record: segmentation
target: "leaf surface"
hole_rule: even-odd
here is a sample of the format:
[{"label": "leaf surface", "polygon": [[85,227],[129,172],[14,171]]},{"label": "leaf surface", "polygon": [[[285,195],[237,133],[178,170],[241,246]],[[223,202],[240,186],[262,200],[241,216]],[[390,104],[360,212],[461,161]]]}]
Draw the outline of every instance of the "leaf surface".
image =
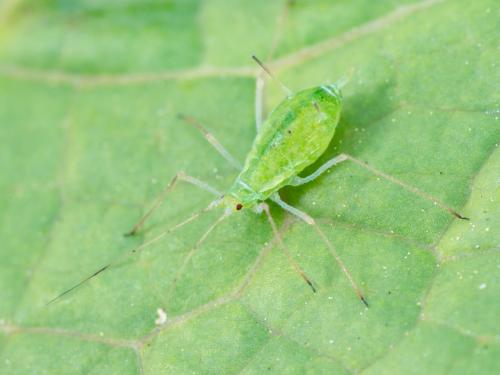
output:
[{"label": "leaf surface", "polygon": [[[498,5],[493,1],[251,1],[237,6],[228,1],[31,1],[1,0],[0,5],[0,223],[0,373],[17,374],[263,374],[343,373],[388,374],[491,374],[500,372],[499,278],[500,204],[500,143],[498,47]],[[317,219],[369,300],[369,310],[359,302],[332,256],[310,227],[273,207],[285,244],[319,289],[315,295],[297,275],[276,243],[265,217],[248,212],[231,216],[215,230],[182,267],[198,240],[221,212],[210,213],[102,274],[54,304],[44,306],[48,300],[109,262],[208,205],[212,195],[181,183],[137,237],[123,236],[150,206],[176,172],[183,170],[224,192],[237,174],[194,129],[176,118],[179,112],[197,117],[237,159],[243,160],[254,138],[255,79],[260,73],[248,56],[255,52],[294,90],[335,81],[354,72],[344,91],[345,105],[338,131],[327,152],[306,174],[343,151],[435,197],[471,219],[461,222],[426,200],[351,163],[343,163],[306,186],[283,189],[283,198]],[[266,113],[284,98],[277,85],[267,81],[263,93]],[[166,325],[155,325],[159,307],[167,313]]]}]

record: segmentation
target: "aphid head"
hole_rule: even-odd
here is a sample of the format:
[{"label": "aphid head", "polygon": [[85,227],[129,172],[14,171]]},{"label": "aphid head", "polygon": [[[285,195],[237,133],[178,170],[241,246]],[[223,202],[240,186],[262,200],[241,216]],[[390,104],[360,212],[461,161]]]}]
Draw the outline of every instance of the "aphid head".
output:
[{"label": "aphid head", "polygon": [[243,203],[235,197],[231,195],[225,195],[221,198],[221,202],[220,204],[226,208],[226,210],[233,212],[240,211],[241,211],[245,208],[247,208]]}]

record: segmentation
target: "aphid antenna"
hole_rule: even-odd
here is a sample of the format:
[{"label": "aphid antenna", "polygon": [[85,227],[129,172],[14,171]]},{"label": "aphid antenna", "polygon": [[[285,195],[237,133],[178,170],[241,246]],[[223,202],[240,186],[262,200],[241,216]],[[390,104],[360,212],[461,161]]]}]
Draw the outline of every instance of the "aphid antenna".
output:
[{"label": "aphid antenna", "polygon": [[[58,295],[46,303],[47,306],[59,300],[64,296],[68,294],[104,272],[105,271],[120,264],[128,258],[138,253],[154,243],[155,243],[167,236],[178,229],[196,220],[203,214],[217,207],[221,198],[218,198],[211,202],[208,206],[192,215],[186,219],[169,228],[155,237],[139,246],[134,248],[121,256],[116,260],[109,263],[101,267],[96,271],[82,280]],[[227,213],[223,216],[226,217]]]},{"label": "aphid antenna", "polygon": [[285,93],[289,96],[293,94],[293,91],[288,87],[270,71],[270,70],[259,58],[252,54],[252,58],[273,80],[279,84]]}]

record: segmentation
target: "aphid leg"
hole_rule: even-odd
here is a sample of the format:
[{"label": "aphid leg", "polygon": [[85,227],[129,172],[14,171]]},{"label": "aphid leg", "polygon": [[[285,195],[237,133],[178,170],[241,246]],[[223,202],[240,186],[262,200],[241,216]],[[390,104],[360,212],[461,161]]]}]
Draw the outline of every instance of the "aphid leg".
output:
[{"label": "aphid leg", "polygon": [[343,161],[347,160],[347,155],[341,154],[329,160],[321,166],[314,172],[310,175],[305,177],[295,177],[290,184],[292,186],[299,186],[311,182],[333,166],[342,162]]},{"label": "aphid leg", "polygon": [[213,134],[208,131],[198,120],[191,116],[184,115],[182,114],[178,114],[178,118],[182,120],[188,124],[193,126],[199,130],[203,135],[208,142],[212,145],[221,156],[229,162],[232,166],[238,170],[241,170],[242,167],[239,161],[236,160],[226,149],[216,138]]},{"label": "aphid leg", "polygon": [[402,187],[406,190],[415,194],[427,200],[432,202],[439,207],[447,211],[452,215],[463,220],[469,220],[469,218],[465,217],[452,208],[448,206],[436,198],[429,194],[424,192],[419,189],[381,171],[352,156],[343,153],[329,160],[310,175],[303,178],[297,177],[289,184],[292,186],[298,186],[309,182],[315,179],[331,167],[344,161],[349,160],[362,167],[374,174]]},{"label": "aphid leg", "polygon": [[184,181],[216,195],[221,196],[222,194],[204,182],[197,179],[193,177],[188,175],[181,171],[176,174],[171,180],[164,190],[156,200],[153,205],[146,213],[134,226],[130,231],[125,234],[125,236],[131,236],[136,234],[138,230],[142,227],[145,222],[152,214],[157,208],[161,206],[169,192],[173,191],[172,190],[179,181]]},{"label": "aphid leg", "polygon": [[262,61],[254,55],[252,55],[252,57],[257,64],[276,82],[280,85],[284,92],[289,96],[293,94],[292,90],[285,85],[282,81],[278,79]]},{"label": "aphid leg", "polygon": [[86,278],[69,288],[48,302],[47,305],[48,305],[58,300],[62,297],[84,284],[110,268],[122,263],[126,259],[140,252],[150,245],[158,241],[187,224],[195,220],[203,214],[217,207],[220,201],[220,197],[209,204],[209,205],[202,210],[197,212],[181,222],[173,226],[161,233],[157,236],[124,254],[116,260],[103,266]]},{"label": "aphid leg", "polygon": [[257,134],[259,131],[264,119],[264,90],[265,82],[261,75],[258,75],[256,79],[255,105],[255,119]]},{"label": "aphid leg", "polygon": [[232,211],[226,209],[224,212],[216,221],[212,223],[202,235],[191,249],[184,259],[182,264],[179,268],[176,273],[172,284],[167,293],[168,297],[172,294],[176,286],[178,280],[196,251],[200,248],[203,243],[218,225],[226,218],[231,215]]},{"label": "aphid leg", "polygon": [[285,244],[282,239],[281,235],[280,235],[275,222],[271,214],[268,203],[263,203],[260,205],[265,213],[272,228],[273,233],[279,245],[295,272],[297,272],[302,279],[309,285],[313,292],[316,292],[316,289],[310,278],[306,275],[305,271],[301,268],[299,264],[294,260]]},{"label": "aphid leg", "polygon": [[324,243],[327,247],[348,280],[356,294],[366,307],[369,307],[368,303],[366,299],[342,260],[338,254],[334,246],[326,236],[314,219],[310,216],[304,212],[288,204],[281,199],[277,193],[270,199],[287,211],[298,217],[314,228]]},{"label": "aphid leg", "polygon": [[460,219],[465,220],[469,220],[469,218],[465,217],[452,208],[448,206],[436,198],[431,195],[424,192],[415,187],[410,185],[371,166],[362,161],[347,154],[342,154],[339,156],[343,156],[347,159],[366,169],[372,173],[389,181],[400,186],[406,190],[411,192],[433,203],[443,209],[447,211],[452,215]]}]

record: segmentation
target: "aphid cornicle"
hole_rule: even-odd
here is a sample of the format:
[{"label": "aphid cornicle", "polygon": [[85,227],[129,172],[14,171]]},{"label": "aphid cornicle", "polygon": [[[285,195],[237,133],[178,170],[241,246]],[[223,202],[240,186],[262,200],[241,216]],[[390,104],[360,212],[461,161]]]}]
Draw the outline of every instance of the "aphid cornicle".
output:
[{"label": "aphid cornicle", "polygon": [[[300,178],[299,173],[319,159],[333,138],[340,117],[342,106],[341,84],[323,85],[300,91],[294,94],[280,81],[275,78],[269,70],[260,60],[253,56],[254,60],[274,79],[286,90],[287,96],[270,114],[264,123],[258,127],[258,133],[243,166],[223,147],[218,140],[191,116],[179,116],[183,120],[199,129],[215,149],[231,164],[241,171],[225,194],[220,193],[205,182],[181,172],[175,175],[152,207],[127,234],[134,235],[151,215],[161,204],[168,194],[179,181],[184,181],[214,194],[218,197],[203,209],[126,254],[121,258],[102,267],[88,277],[51,300],[50,303],[58,299],[118,263],[123,259],[158,241],[179,228],[193,221],[206,212],[223,206],[223,213],[205,232],[187,255],[178,271],[173,285],[185,268],[194,253],[217,225],[233,213],[249,209],[257,213],[265,212],[278,244],[293,268],[316,293],[315,285],[291,255],[282,240],[270,211],[267,201],[273,201],[285,210],[304,221],[312,227],[335,259],[359,299],[368,307],[368,302],[330,241],[312,217],[306,213],[284,202],[279,195],[279,190],[285,186],[298,186],[310,182],[335,165],[348,160],[385,179],[433,203],[458,218],[467,219],[434,197],[347,154],[341,154],[329,160],[308,176]],[[257,112],[257,119],[261,118]]]}]

